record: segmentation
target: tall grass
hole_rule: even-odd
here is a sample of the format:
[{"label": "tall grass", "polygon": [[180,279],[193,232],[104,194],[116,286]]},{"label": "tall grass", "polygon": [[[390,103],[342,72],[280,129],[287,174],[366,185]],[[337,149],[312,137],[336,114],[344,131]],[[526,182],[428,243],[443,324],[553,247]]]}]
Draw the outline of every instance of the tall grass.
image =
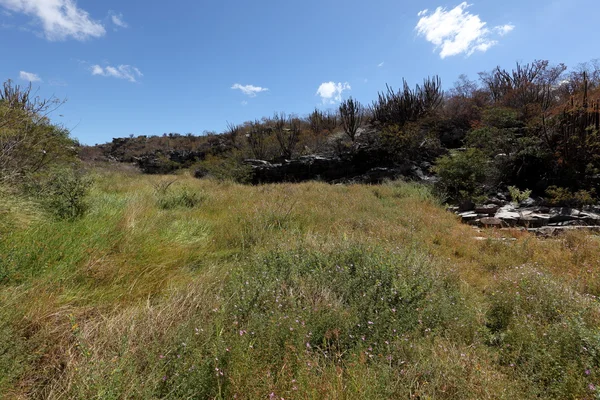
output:
[{"label": "tall grass", "polygon": [[444,211],[427,187],[397,181],[377,186],[333,186],[317,183],[247,186],[181,176],[164,194],[157,191],[165,177],[137,175],[97,168],[87,213],[79,220],[58,221],[36,211],[35,205],[13,196],[0,217],[0,287],[0,397],[65,399],[232,398],[358,398],[595,398],[600,376],[600,310],[597,303],[600,251],[596,237],[579,233],[544,241],[516,231],[475,231]]}]

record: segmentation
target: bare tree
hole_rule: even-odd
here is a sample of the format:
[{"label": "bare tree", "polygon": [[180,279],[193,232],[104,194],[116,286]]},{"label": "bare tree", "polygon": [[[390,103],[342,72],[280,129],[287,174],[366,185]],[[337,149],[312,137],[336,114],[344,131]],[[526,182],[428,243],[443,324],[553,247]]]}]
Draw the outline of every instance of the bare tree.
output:
[{"label": "bare tree", "polygon": [[283,158],[291,158],[294,150],[298,142],[300,133],[300,122],[297,118],[291,117],[287,118],[284,112],[275,115],[273,119],[275,134],[281,150]]},{"label": "bare tree", "polygon": [[350,97],[350,98],[342,102],[339,108],[340,117],[344,131],[348,136],[354,144],[356,138],[356,134],[358,130],[362,124],[364,115],[364,110],[363,106],[359,102],[355,100]]},{"label": "bare tree", "polygon": [[253,155],[257,159],[265,159],[267,150],[266,141],[267,137],[272,133],[272,128],[267,126],[256,119],[255,123],[251,123],[249,132],[246,135],[249,145]]}]

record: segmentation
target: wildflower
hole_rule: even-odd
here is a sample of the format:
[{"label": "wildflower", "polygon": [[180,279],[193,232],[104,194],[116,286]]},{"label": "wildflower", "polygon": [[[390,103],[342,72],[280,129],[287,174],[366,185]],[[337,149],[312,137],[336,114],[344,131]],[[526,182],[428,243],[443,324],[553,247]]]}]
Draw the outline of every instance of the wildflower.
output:
[{"label": "wildflower", "polygon": [[589,369],[586,369],[585,371],[585,375],[590,375],[590,373],[591,373]]},{"label": "wildflower", "polygon": [[595,391],[596,389],[595,385],[590,383],[588,387],[590,391]]}]

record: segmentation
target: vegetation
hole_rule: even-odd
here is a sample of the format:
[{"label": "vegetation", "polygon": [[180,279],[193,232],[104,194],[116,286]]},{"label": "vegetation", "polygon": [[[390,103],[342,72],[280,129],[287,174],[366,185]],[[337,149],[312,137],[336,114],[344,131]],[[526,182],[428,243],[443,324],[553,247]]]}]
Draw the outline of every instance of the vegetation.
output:
[{"label": "vegetation", "polygon": [[[20,222],[16,229],[3,230],[0,245],[0,332],[0,392],[7,398],[269,398],[400,398],[413,396],[443,398],[594,398],[600,369],[598,331],[600,310],[594,296],[600,295],[598,272],[599,249],[596,237],[574,232],[559,240],[539,240],[517,231],[476,233],[447,213],[426,187],[399,181],[378,186],[332,186],[318,182],[253,187],[179,175],[175,184],[168,178],[97,167],[87,214],[70,222],[37,215],[26,203],[10,212]],[[184,200],[161,202],[161,193],[175,193],[194,195],[203,200],[193,205]],[[505,234],[514,241],[498,240]]]},{"label": "vegetation", "polygon": [[[365,108],[355,99],[344,100],[336,112],[315,110],[305,117],[279,115],[230,126],[223,134],[210,133],[200,136],[171,134],[155,137],[116,139],[110,144],[81,150],[85,159],[112,159],[137,163],[145,172],[166,173],[210,160],[209,165],[222,165],[221,171],[232,170],[233,177],[225,175],[225,179],[249,182],[242,166],[244,159],[257,159],[275,162],[311,154],[316,154],[353,160],[358,164],[370,159],[370,164],[384,167],[413,165],[436,165],[435,172],[451,167],[447,162],[456,149],[478,149],[469,170],[478,172],[474,182],[457,185],[451,173],[440,177],[439,192],[448,194],[447,200],[453,201],[506,191],[509,185],[522,190],[531,189],[534,196],[546,196],[548,188],[555,186],[568,192],[584,191],[595,197],[600,190],[600,64],[596,62],[583,64],[568,72],[564,64],[553,65],[543,59],[527,64],[518,64],[512,69],[497,68],[480,74],[478,83],[462,75],[451,90],[443,91],[439,77],[427,78],[413,89],[404,80],[401,90],[395,92],[389,85],[369,107]],[[469,164],[469,158],[455,160]],[[214,176],[224,176],[217,171]]]},{"label": "vegetation", "polygon": [[[545,195],[549,204],[570,206],[595,203],[599,173],[598,156],[600,72],[593,64],[567,74],[564,66],[538,61],[509,71],[499,68],[480,76],[480,85],[462,77],[451,92],[442,93],[440,80],[432,77],[413,90],[405,83],[400,93],[389,88],[368,110],[352,99],[345,100],[337,113],[316,110],[305,118],[285,114],[228,127],[226,133],[116,139],[108,145],[80,148],[67,131],[48,120],[55,103],[31,98],[31,89],[5,84],[0,100],[0,398],[94,399],[419,398],[461,399],[466,398],[598,398],[600,380],[600,248],[597,236],[574,231],[545,241],[518,230],[474,231],[442,207],[444,200],[470,200],[507,187],[516,202],[536,193]],[[402,181],[388,181],[378,185],[329,185],[319,182],[251,186],[253,171],[246,158],[275,161],[316,153],[357,161],[371,156],[383,165],[429,165],[439,178],[435,187]],[[147,175],[114,161],[136,162]],[[87,162],[78,162],[76,149]]]}]

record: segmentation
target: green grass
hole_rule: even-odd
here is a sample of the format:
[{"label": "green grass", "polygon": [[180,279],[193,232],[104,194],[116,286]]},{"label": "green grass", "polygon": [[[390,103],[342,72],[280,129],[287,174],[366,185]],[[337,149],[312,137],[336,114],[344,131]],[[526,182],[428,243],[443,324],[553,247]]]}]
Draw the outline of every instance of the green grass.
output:
[{"label": "green grass", "polygon": [[477,398],[597,398],[595,386],[600,383],[600,310],[598,306],[600,243],[596,237],[579,233],[544,241],[516,231],[475,231],[445,211],[427,187],[397,181],[377,186],[334,186],[318,183],[249,186],[177,176],[177,182],[160,191],[171,178],[97,169],[85,217],[71,221],[58,221],[39,211],[35,204],[5,193],[0,224],[0,398],[97,399],[282,398],[286,399]]}]

